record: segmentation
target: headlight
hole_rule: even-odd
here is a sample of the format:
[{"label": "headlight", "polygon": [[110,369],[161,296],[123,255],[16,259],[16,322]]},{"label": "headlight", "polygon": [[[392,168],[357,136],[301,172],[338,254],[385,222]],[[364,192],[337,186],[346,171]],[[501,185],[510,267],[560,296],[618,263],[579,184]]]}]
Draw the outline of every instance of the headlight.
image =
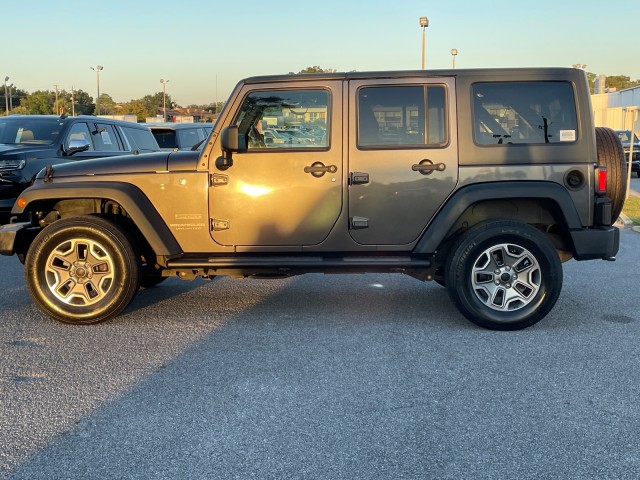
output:
[{"label": "headlight", "polygon": [[26,161],[25,159],[0,159],[0,171],[7,171],[23,169],[25,167]]}]

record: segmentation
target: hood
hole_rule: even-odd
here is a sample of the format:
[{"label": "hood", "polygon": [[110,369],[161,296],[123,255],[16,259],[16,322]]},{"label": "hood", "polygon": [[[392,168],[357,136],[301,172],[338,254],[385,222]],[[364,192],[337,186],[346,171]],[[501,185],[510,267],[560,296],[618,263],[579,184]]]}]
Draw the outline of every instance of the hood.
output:
[{"label": "hood", "polygon": [[[72,176],[128,174],[176,171],[195,170],[201,152],[194,152],[158,152],[133,155],[125,155],[85,160],[54,165],[51,178]],[[38,173],[38,178],[43,178],[45,170]]]},{"label": "hood", "polygon": [[0,144],[0,159],[7,156],[26,158],[24,157],[39,158],[41,153],[45,156],[51,156],[52,152],[56,150],[57,147],[53,145],[29,145],[29,146],[22,144]]}]

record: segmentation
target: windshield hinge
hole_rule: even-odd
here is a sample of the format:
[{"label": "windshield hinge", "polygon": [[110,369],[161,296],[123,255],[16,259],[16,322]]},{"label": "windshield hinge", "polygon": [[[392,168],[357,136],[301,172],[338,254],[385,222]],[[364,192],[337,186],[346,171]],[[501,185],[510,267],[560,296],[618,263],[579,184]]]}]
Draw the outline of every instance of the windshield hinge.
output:
[{"label": "windshield hinge", "polygon": [[212,218],[210,221],[211,224],[210,229],[213,231],[218,231],[225,230],[229,229],[229,222],[228,220]]},{"label": "windshield hinge", "polygon": [[210,186],[214,187],[226,185],[228,184],[229,178],[227,175],[214,173],[210,175]]}]

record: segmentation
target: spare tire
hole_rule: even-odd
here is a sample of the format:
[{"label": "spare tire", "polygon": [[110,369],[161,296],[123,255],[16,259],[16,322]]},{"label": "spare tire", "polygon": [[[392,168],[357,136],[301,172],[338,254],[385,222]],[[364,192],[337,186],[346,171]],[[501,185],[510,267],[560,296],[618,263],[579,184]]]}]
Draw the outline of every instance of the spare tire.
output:
[{"label": "spare tire", "polygon": [[627,172],[627,166],[622,145],[617,135],[612,129],[604,127],[595,127],[597,159],[598,166],[605,166],[607,169],[607,194],[612,202],[612,220],[615,221],[621,213],[626,196],[628,175]]}]

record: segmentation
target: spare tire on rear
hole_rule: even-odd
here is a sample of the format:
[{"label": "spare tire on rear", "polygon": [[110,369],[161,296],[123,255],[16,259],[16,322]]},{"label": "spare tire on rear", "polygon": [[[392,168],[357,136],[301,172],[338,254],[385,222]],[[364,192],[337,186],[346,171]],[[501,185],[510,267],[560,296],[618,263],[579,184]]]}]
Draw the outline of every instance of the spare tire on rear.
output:
[{"label": "spare tire on rear", "polygon": [[605,166],[607,169],[607,194],[612,202],[612,218],[614,222],[621,213],[626,196],[628,175],[627,172],[627,166],[622,145],[617,135],[612,129],[604,127],[595,127],[597,159],[598,166]]}]

